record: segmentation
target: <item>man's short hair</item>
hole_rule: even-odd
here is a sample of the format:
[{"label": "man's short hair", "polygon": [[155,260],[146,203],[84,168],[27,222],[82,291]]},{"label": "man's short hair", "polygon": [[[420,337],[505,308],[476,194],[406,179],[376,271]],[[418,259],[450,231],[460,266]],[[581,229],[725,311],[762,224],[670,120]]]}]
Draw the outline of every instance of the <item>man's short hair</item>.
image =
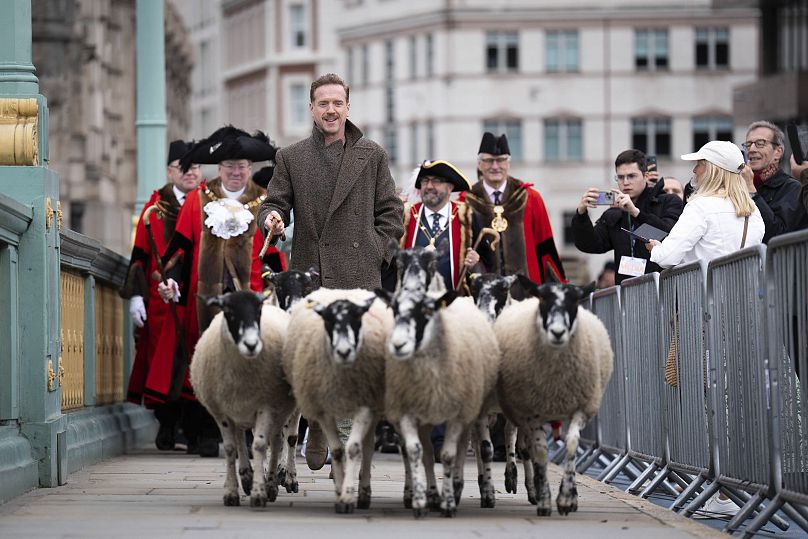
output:
[{"label": "man's short hair", "polygon": [[310,93],[310,102],[314,103],[314,95],[317,88],[327,85],[340,85],[344,88],[346,95],[346,102],[349,102],[349,87],[340,76],[334,73],[328,73],[321,76],[311,84]]},{"label": "man's short hair", "polygon": [[630,149],[622,152],[618,155],[615,161],[615,168],[619,167],[619,166],[633,163],[637,164],[639,169],[642,173],[646,173],[646,156],[642,151],[635,149]]},{"label": "man's short hair", "polygon": [[750,131],[759,128],[766,128],[770,129],[773,133],[773,142],[779,146],[784,148],[785,136],[782,130],[776,125],[768,121],[763,120],[759,121],[756,121],[750,124],[747,129],[746,134],[748,135]]}]

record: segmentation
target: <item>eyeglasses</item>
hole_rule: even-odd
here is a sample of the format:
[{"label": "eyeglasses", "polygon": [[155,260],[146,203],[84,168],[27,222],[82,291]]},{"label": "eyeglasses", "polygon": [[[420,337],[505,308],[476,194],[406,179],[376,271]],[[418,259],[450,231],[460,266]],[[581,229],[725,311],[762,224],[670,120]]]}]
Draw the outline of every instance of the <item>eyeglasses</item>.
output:
[{"label": "eyeglasses", "polygon": [[221,164],[220,166],[229,172],[235,170],[242,172],[244,172],[250,169],[251,165],[247,164],[241,164],[237,165],[233,164]]},{"label": "eyeglasses", "polygon": [[493,158],[479,158],[479,161],[486,166],[490,166],[496,163],[499,165],[501,165],[509,161],[510,161],[510,156],[500,156]]},{"label": "eyeglasses", "polygon": [[[189,167],[188,171],[195,171],[193,172],[199,171],[201,167],[197,164],[194,164]],[[179,165],[169,165],[169,169],[170,168],[177,170],[182,171],[182,167]]]},{"label": "eyeglasses", "polygon": [[775,142],[764,139],[760,139],[753,141],[747,141],[743,143],[743,147],[748,151],[753,145],[758,148],[763,148],[768,142],[773,146],[778,146],[779,144]]},{"label": "eyeglasses", "polygon": [[619,183],[622,182],[631,182],[636,180],[642,177],[642,174],[633,173],[632,174],[622,175],[615,175],[614,180]]},{"label": "eyeglasses", "polygon": [[420,182],[422,186],[430,182],[434,186],[440,186],[449,182],[441,178],[433,177],[422,177]]}]

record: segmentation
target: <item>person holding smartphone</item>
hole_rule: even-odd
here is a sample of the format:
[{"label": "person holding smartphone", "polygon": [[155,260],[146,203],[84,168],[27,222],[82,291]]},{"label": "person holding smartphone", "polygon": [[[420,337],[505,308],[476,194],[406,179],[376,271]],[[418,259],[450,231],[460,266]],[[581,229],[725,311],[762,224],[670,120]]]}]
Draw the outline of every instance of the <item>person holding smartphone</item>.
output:
[{"label": "person holding smartphone", "polygon": [[683,204],[679,197],[663,193],[664,182],[659,182],[651,188],[646,182],[646,155],[635,148],[620,152],[615,161],[615,174],[616,187],[610,190],[614,197],[610,208],[593,224],[588,215],[588,209],[597,207],[600,189],[593,187],[584,192],[571,223],[575,246],[581,251],[587,253],[605,253],[614,250],[614,261],[617,267],[616,284],[620,283],[623,279],[661,270],[658,265],[648,262],[650,255],[644,244],[622,230],[634,231],[639,225],[646,223],[665,232],[670,231],[682,212]]}]

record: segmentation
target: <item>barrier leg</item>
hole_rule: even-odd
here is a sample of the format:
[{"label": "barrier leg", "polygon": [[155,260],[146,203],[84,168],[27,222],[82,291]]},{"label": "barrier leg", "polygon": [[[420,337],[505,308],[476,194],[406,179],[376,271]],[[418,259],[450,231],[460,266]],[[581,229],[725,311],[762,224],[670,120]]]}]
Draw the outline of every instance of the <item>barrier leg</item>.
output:
[{"label": "barrier leg", "polygon": [[651,463],[629,486],[625,492],[636,495],[641,489],[644,484],[654,473],[658,468],[657,463]]},{"label": "barrier leg", "polygon": [[749,524],[744,531],[743,539],[750,539],[757,535],[757,531],[767,523],[771,516],[775,514],[778,509],[783,505],[783,501],[779,493]]},{"label": "barrier leg", "polygon": [[608,483],[616,477],[630,462],[630,457],[626,454],[621,458],[612,463],[608,468],[603,471],[597,479],[606,483]]},{"label": "barrier leg", "polygon": [[602,455],[602,450],[598,448],[593,450],[588,456],[586,455],[582,456],[576,469],[577,472],[582,474],[586,472]]},{"label": "barrier leg", "polygon": [[577,468],[577,464],[588,458],[595,450],[594,444],[587,448],[576,457],[576,472],[581,473]]},{"label": "barrier leg", "polygon": [[[722,531],[731,535],[735,532],[740,525],[751,515],[760,504],[764,498],[760,493],[755,493],[741,508],[737,514],[733,517]],[[724,490],[732,500],[733,496],[729,495],[727,490]]]},{"label": "barrier leg", "polygon": [[[751,496],[747,493],[743,491],[738,491],[726,488],[722,490],[727,496],[741,508],[742,512],[750,502]],[[773,524],[784,531],[788,529],[790,524],[776,514],[770,518],[770,520]],[[751,515],[756,515],[758,512],[758,508],[763,500],[765,500],[765,496],[760,493],[760,501],[752,508],[752,512],[747,514],[747,518]],[[731,532],[735,532],[734,528]]]},{"label": "barrier leg", "polygon": [[795,524],[808,533],[808,517],[806,517],[808,510],[805,506],[793,505],[790,503],[784,503],[782,509],[785,514],[795,522]]},{"label": "barrier leg", "polygon": [[702,473],[692,480],[692,482],[686,487],[669,508],[675,512],[679,512],[685,504],[696,492],[706,480],[705,474]]},{"label": "barrier leg", "polygon": [[[666,480],[670,473],[669,469],[667,466],[661,470],[657,476],[652,479],[648,486],[639,493],[640,498],[647,498]],[[668,487],[675,491],[672,487]]]},{"label": "barrier leg", "polygon": [[702,507],[713,494],[718,491],[720,485],[716,482],[714,482],[709,485],[691,502],[684,509],[682,514],[687,517],[692,517],[695,511]]}]

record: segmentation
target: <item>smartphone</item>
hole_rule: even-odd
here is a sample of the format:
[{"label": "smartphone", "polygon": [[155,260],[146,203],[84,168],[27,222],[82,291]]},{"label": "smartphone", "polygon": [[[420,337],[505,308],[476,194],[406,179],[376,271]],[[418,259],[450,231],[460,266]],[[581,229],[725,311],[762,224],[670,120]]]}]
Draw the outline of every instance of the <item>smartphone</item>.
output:
[{"label": "smartphone", "polygon": [[609,191],[610,192],[604,191],[598,191],[598,195],[597,199],[595,203],[597,205],[612,205],[614,202],[614,193]]},{"label": "smartphone", "polygon": [[650,172],[651,171],[656,171],[657,169],[657,157],[654,155],[647,155],[646,158],[646,170]]}]

